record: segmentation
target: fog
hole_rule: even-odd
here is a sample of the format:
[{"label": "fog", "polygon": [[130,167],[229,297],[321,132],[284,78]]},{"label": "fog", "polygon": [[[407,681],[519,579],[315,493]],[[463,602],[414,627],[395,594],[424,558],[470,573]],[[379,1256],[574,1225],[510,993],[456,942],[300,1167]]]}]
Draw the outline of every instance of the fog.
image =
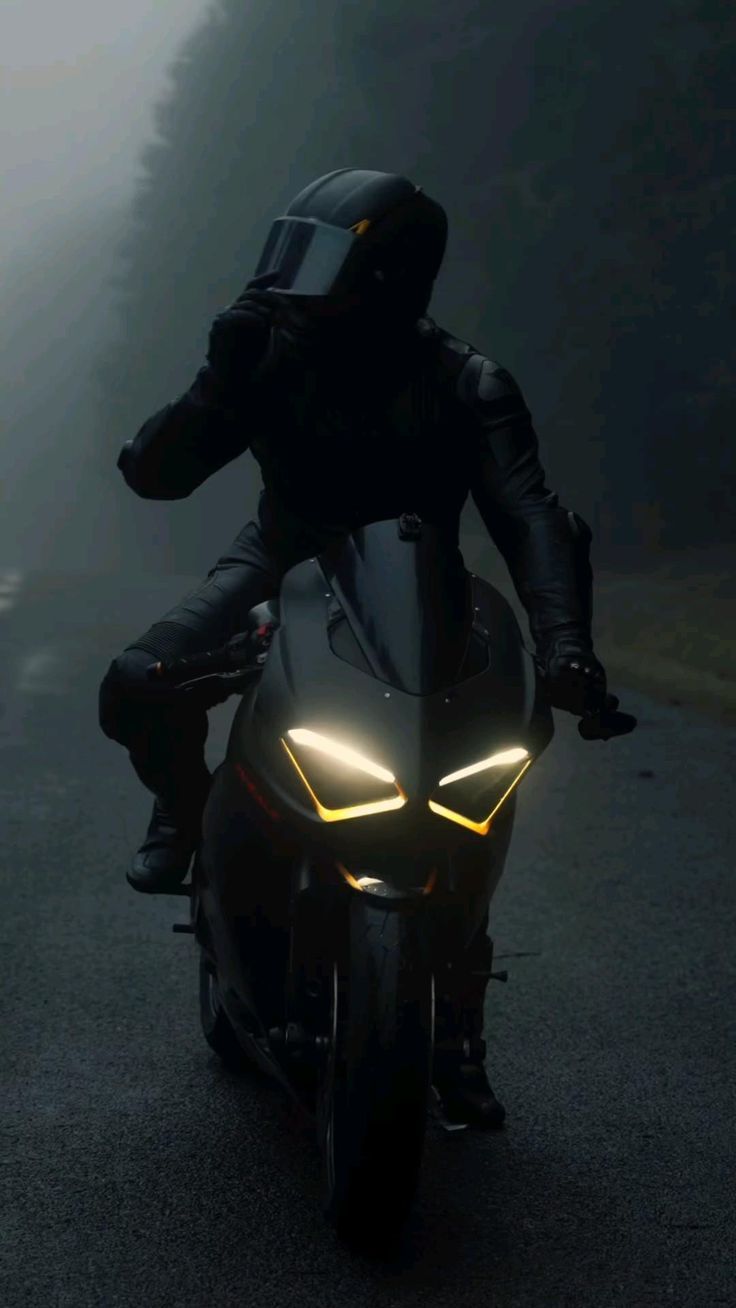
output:
[{"label": "fog", "polygon": [[140,169],[139,152],[152,131],[153,107],[168,85],[167,70],[182,39],[207,8],[206,0],[129,0],[124,5],[105,0],[6,0],[0,8],[3,94],[2,132],[0,139],[3,202],[0,208],[0,263],[2,271],[0,378],[0,558],[4,564],[33,567],[43,564],[76,567],[113,557],[118,499],[105,477],[89,469],[97,422],[90,364],[101,339],[113,329],[108,288],[125,217]]},{"label": "fog", "polygon": [[730,126],[735,16],[720,0],[665,0],[657,4],[530,0],[396,0],[370,7],[347,0],[300,0],[134,1],[128,4],[16,0],[2,9],[6,91],[3,149],[6,201],[0,221],[4,274],[3,316],[0,559],[10,565],[205,571],[255,505],[256,471],[248,455],[182,504],[142,504],[126,490],[114,468],[117,450],[152,411],[182,392],[203,357],[209,320],[246,282],[269,223],[295,191],[321,172],[350,164],[406,172],[444,203],[450,216],[450,243],[432,308],[441,323],[515,371],[533,411],[552,483],[593,524],[599,560],[626,567],[662,550],[721,542],[732,534],[736,477],[730,432],[736,363],[729,302],[734,180]]},{"label": "fog", "polygon": [[129,0],[124,4],[103,0],[5,0],[2,9],[3,78],[4,82],[3,148],[4,198],[0,219],[0,237],[4,261],[43,235],[48,229],[92,207],[128,200],[142,142],[151,131],[151,103],[164,89],[167,67],[179,42],[206,7],[206,0]]}]

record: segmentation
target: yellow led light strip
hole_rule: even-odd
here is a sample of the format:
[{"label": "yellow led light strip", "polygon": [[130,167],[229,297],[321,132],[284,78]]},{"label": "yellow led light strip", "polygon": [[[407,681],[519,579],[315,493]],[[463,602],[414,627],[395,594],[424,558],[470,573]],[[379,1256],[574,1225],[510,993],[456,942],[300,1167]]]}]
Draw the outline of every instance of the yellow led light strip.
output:
[{"label": "yellow led light strip", "polygon": [[487,818],[481,822],[476,822],[431,800],[428,801],[430,809],[437,814],[455,822],[481,835],[487,835],[490,829],[492,821],[499,809],[519,782],[532,761],[530,758],[521,769]]},{"label": "yellow led light strip", "polygon": [[389,784],[396,784],[396,780],[393,774],[350,748],[332,740],[320,734],[307,729],[293,729],[288,731],[288,735],[295,743],[313,748]]},{"label": "yellow led light strip", "polygon": [[[392,782],[400,793],[388,799],[375,801],[366,804],[356,805],[335,809],[328,809],[321,802],[309,782],[305,774],[283,737],[282,744],[311,797],[319,816],[326,822],[332,822],[400,808],[407,802],[407,797],[392,777]],[[380,768],[384,781],[390,775]],[[294,737],[294,732],[288,733]],[[353,754],[348,749],[347,754]],[[370,773],[375,776],[375,772]]]},{"label": "yellow led light strip", "polygon": [[443,786],[472,775],[492,767],[503,766],[522,761],[528,757],[528,751],[524,748],[518,747],[497,753],[484,760],[447,775],[440,780],[439,785]]}]

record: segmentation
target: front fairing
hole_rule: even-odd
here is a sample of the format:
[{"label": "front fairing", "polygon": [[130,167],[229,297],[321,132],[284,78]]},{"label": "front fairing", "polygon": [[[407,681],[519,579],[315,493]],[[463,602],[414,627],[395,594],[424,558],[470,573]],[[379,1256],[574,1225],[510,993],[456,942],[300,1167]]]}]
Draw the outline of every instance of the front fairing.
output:
[{"label": "front fairing", "polygon": [[357,531],[321,554],[319,564],[334,598],[332,626],[343,616],[362,655],[361,664],[376,677],[403,692],[423,696],[454,686],[463,676],[462,665],[473,634],[471,583],[459,550],[445,534],[425,524],[415,525],[408,514],[401,519],[379,522]]},{"label": "front fairing", "polygon": [[[280,623],[257,691],[240,706],[230,739],[229,760],[239,765],[300,836],[353,865],[367,859],[454,855],[465,847],[478,852],[480,836],[438,816],[428,806],[441,778],[498,751],[521,746],[536,758],[552,736],[551,714],[539,697],[535,669],[509,605],[490,585],[465,573],[440,533],[424,528],[421,540],[400,540],[396,520],[367,526],[322,556],[300,563],[285,576],[280,596]],[[393,774],[406,800],[400,809],[326,823],[320,815],[283,745],[293,728],[307,729],[346,745]],[[340,624],[347,624],[350,638],[335,649],[334,636]]]}]

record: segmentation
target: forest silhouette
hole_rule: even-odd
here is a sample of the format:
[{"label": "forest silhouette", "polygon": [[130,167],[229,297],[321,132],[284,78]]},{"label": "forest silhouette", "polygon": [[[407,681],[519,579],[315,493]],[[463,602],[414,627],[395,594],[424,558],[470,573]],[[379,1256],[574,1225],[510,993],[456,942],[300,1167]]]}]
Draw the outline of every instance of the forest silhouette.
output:
[{"label": "forest silhouette", "polygon": [[[313,176],[345,165],[404,172],[446,206],[451,238],[431,311],[440,323],[504,364],[517,376],[535,417],[551,484],[594,525],[598,561],[618,567],[663,548],[718,542],[730,538],[735,475],[729,425],[735,366],[729,285],[734,187],[732,124],[729,113],[736,15],[717,0],[669,0],[664,4],[481,3],[397,0],[375,6],[324,0],[310,3],[220,0],[186,43],[171,71],[170,89],[157,111],[157,132],[147,149],[115,280],[119,319],[117,340],[99,361],[99,459],[107,462],[150,414],[183,391],[203,359],[210,320],[246,284],[271,221]],[[249,458],[223,471],[189,503],[154,507],[167,521],[169,557],[157,561],[181,571],[202,571],[255,508],[258,473]]]}]

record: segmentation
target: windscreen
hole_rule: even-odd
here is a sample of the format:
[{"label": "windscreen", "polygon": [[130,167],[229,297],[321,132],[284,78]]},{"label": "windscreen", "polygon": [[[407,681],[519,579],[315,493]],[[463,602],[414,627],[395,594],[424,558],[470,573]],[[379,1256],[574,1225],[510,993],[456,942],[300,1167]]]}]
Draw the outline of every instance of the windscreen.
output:
[{"label": "windscreen", "polygon": [[427,694],[458,683],[471,636],[472,614],[470,579],[457,546],[438,529],[423,523],[417,539],[402,539],[396,519],[364,526],[321,555],[319,560],[369,668],[375,676],[410,693]]}]

